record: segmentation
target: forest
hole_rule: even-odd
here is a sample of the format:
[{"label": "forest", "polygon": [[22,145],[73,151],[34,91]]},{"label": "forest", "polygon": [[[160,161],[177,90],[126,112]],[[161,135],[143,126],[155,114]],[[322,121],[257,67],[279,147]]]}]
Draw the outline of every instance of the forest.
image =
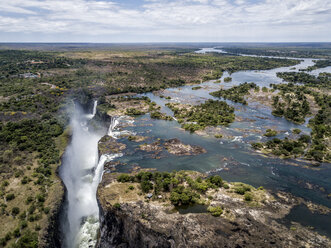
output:
[{"label": "forest", "polygon": [[328,73],[320,73],[317,77],[304,72],[279,72],[278,71],[277,76],[283,79],[288,82],[305,84],[305,85],[313,87],[318,87],[329,88],[330,90],[331,80],[331,75]]},{"label": "forest", "polygon": [[282,57],[305,58],[322,58],[326,59],[331,58],[331,48],[329,44],[325,44],[325,46],[315,47],[314,44],[301,45],[289,44],[285,44],[282,46],[278,46],[265,44],[260,46],[259,45],[255,46],[248,47],[248,46],[243,47],[237,46],[232,46],[221,48],[231,54],[245,54],[249,55],[268,56]]}]

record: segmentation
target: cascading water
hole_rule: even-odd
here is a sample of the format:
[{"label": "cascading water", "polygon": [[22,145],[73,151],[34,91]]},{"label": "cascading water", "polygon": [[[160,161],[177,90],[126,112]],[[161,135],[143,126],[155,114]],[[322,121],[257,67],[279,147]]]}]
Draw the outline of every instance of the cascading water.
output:
[{"label": "cascading water", "polygon": [[[116,157],[121,156],[121,154],[113,154],[109,155],[105,154],[98,159],[98,142],[104,134],[103,132],[96,132],[90,131],[87,127],[87,121],[93,118],[96,113],[97,102],[95,100],[94,104],[93,113],[88,115],[83,114],[77,106],[71,119],[71,126],[73,131],[71,143],[66,150],[60,172],[60,176],[64,183],[67,189],[66,202],[66,207],[64,215],[64,219],[62,225],[62,233],[64,237],[63,247],[95,247],[97,240],[97,235],[99,227],[99,211],[96,196],[97,187],[101,180],[105,162],[113,160]],[[113,130],[119,122],[115,120],[112,127]]]},{"label": "cascading water", "polygon": [[92,114],[88,114],[86,115],[86,119],[91,120],[89,119],[93,119],[94,115],[95,116],[97,108],[97,100],[94,101],[94,102]]},{"label": "cascading water", "polygon": [[121,135],[133,135],[137,134],[131,131],[125,130],[119,131],[115,131],[116,128],[120,122],[121,121],[123,120],[124,122],[131,123],[133,122],[133,120],[127,119],[125,119],[129,116],[122,116],[118,117],[114,116],[116,117],[111,117],[111,123],[109,127],[108,132],[107,134],[115,139],[116,139]]}]

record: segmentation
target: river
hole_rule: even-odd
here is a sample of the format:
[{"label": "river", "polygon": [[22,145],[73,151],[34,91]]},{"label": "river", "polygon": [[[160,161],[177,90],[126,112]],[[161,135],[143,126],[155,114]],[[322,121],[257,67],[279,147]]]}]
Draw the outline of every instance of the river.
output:
[{"label": "river", "polygon": [[[206,149],[207,153],[195,156],[186,156],[178,157],[167,153],[161,154],[161,159],[155,159],[143,151],[139,150],[139,144],[120,137],[118,127],[123,122],[128,122],[125,118],[113,119],[107,134],[117,139],[128,146],[124,157],[119,154],[109,154],[98,159],[97,143],[100,138],[107,133],[107,130],[95,131],[88,126],[88,122],[94,117],[95,111],[87,115],[77,107],[70,123],[73,129],[72,140],[65,153],[60,172],[61,177],[67,189],[66,219],[62,222],[66,240],[64,247],[93,247],[97,241],[97,233],[99,225],[98,218],[99,214],[96,199],[96,190],[102,176],[104,163],[116,158],[122,164],[115,169],[119,172],[127,172],[137,165],[144,168],[155,168],[161,171],[184,170],[194,170],[210,174],[219,174],[227,181],[241,181],[257,187],[262,186],[272,191],[282,190],[315,203],[331,207],[331,199],[327,197],[331,190],[331,165],[325,163],[316,168],[312,168],[305,163],[290,159],[286,160],[262,156],[252,150],[250,142],[267,140],[260,134],[270,127],[279,130],[278,138],[291,137],[291,129],[300,128],[305,134],[311,131],[307,124],[299,125],[294,124],[282,118],[274,117],[271,113],[271,109],[256,102],[252,102],[245,106],[227,101],[231,105],[235,107],[235,114],[242,120],[233,122],[229,127],[223,128],[232,138],[228,139],[217,139],[212,136],[201,136],[184,131],[176,121],[155,120],[150,118],[149,114],[135,118],[134,125],[129,125],[122,132],[129,132],[148,137],[144,142],[149,143],[161,139],[179,138],[182,142],[193,145],[198,145]],[[171,99],[161,98],[159,93],[146,93],[141,96],[147,96],[161,106],[161,111],[169,115],[173,115],[172,111],[164,105],[169,102],[177,102],[193,104],[199,104],[209,99],[216,99],[208,93],[218,90],[221,85],[212,80],[196,85],[189,85],[163,90],[162,95],[171,97]],[[246,82],[253,82],[262,87],[268,87],[270,83],[280,83],[284,81],[276,76],[276,72],[293,71],[298,71],[314,64],[313,59],[300,59],[300,63],[295,66],[278,68],[270,70],[246,71],[240,71],[231,74],[232,79],[231,83],[220,83],[226,88]],[[325,223],[331,223],[331,215],[323,215],[324,224],[314,221],[319,216],[298,208],[289,215],[288,221],[298,221],[298,213],[306,213],[302,217],[302,224],[312,226],[321,233],[331,237],[331,231]],[[331,72],[331,66],[308,72],[314,75],[321,72]],[[224,53],[224,51],[211,48],[204,48],[199,53],[218,51]],[[200,90],[191,90],[196,86],[202,86]],[[224,72],[222,80],[230,74]]]}]

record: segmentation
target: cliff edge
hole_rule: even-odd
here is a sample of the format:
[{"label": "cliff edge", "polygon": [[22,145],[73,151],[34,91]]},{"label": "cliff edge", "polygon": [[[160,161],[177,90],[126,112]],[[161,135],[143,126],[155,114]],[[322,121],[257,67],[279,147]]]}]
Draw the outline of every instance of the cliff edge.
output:
[{"label": "cliff edge", "polygon": [[[112,174],[105,174],[98,188],[97,196],[100,208],[100,238],[98,247],[232,247],[331,247],[331,241],[327,238],[316,233],[309,229],[297,224],[287,227],[279,221],[295,206],[299,204],[298,200],[284,193],[279,193],[274,196],[262,188],[255,189],[251,186],[240,183],[227,183],[217,178],[205,178],[200,172],[186,172],[172,173],[142,172],[135,175],[131,174],[122,175]],[[193,201],[194,205],[184,206]],[[151,183],[148,189],[146,181]]]}]

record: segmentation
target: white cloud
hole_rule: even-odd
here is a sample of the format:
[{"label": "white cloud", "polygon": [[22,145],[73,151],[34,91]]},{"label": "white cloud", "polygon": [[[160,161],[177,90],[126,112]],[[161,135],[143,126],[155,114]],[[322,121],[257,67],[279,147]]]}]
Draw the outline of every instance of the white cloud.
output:
[{"label": "white cloud", "polygon": [[251,1],[239,0],[234,1],[222,0],[148,0],[140,6],[127,8],[119,2],[115,2],[92,0],[12,0],[0,2],[0,41],[5,39],[5,34],[22,32],[27,34],[36,33],[48,35],[65,34],[69,37],[74,35],[97,36],[107,36],[110,42],[114,35],[125,37],[138,37],[145,36],[149,39],[162,41],[166,38],[175,41],[180,40],[197,41],[212,40],[219,41],[238,40],[242,41],[249,40],[263,41],[267,39],[272,40],[278,39],[289,40],[297,38],[308,40],[316,39],[331,40],[331,0],[264,0],[253,3]]}]

